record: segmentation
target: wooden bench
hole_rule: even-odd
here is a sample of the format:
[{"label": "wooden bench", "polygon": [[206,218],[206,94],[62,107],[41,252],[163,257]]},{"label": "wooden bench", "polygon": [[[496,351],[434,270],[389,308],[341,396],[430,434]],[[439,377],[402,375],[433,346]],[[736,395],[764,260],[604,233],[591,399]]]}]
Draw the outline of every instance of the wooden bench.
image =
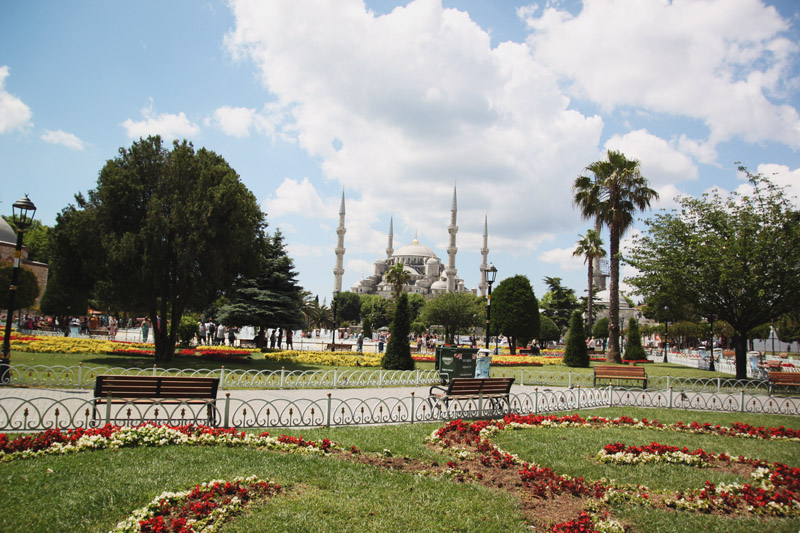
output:
[{"label": "wooden bench", "polygon": [[768,360],[763,363],[763,367],[769,371],[772,372],[780,372],[781,368],[781,361],[777,360]]},{"label": "wooden bench", "polygon": [[97,406],[104,404],[175,404],[202,405],[206,406],[209,425],[215,425],[216,419],[216,399],[219,383],[218,377],[153,376],[139,376],[99,375],[96,379],[94,391],[95,418],[97,414]]},{"label": "wooden bench", "polygon": [[326,351],[330,351],[333,349],[334,351],[339,350],[348,351],[352,350],[352,345],[346,344],[336,344],[328,343],[326,346]]},{"label": "wooden bench", "polygon": [[647,389],[647,376],[644,368],[635,366],[598,365],[594,367],[594,371],[593,386],[596,386],[598,379],[606,380],[629,381],[642,381],[643,389]]},{"label": "wooden bench", "polygon": [[456,399],[488,399],[494,409],[504,406],[510,407],[509,394],[515,378],[511,378],[452,378],[446,387],[440,386],[431,386],[429,393],[429,401],[432,410],[437,403],[443,403],[446,408],[450,401]]},{"label": "wooden bench", "polygon": [[90,329],[89,328],[88,333],[90,337],[108,337],[109,333],[108,329]]},{"label": "wooden bench", "polygon": [[800,387],[800,373],[792,372],[770,371],[768,374],[770,389],[769,393],[772,394],[774,388],[779,386],[786,387]]}]

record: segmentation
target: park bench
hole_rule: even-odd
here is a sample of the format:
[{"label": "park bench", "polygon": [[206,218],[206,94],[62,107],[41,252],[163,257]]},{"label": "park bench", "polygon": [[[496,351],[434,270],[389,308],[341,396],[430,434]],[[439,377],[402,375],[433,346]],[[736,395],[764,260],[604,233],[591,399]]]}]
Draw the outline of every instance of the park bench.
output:
[{"label": "park bench", "polygon": [[429,402],[432,409],[438,404],[443,404],[446,408],[453,399],[488,399],[492,407],[496,409],[504,406],[510,406],[509,396],[511,387],[515,379],[511,378],[454,378],[450,380],[447,386],[431,386],[429,393]]},{"label": "park bench", "polygon": [[768,373],[768,377],[770,389],[770,395],[771,395],[775,387],[800,387],[800,373],[790,372],[770,371]]},{"label": "park bench", "polygon": [[781,361],[777,360],[767,360],[769,361],[765,361],[763,365],[765,369],[766,369],[771,372],[780,372],[781,370]]},{"label": "park bench", "polygon": [[108,337],[109,333],[108,329],[102,328],[100,329],[90,329],[89,328],[88,333],[90,337]]},{"label": "park bench", "polygon": [[599,365],[594,367],[593,387],[597,385],[597,380],[617,380],[618,382],[625,381],[642,381],[643,389],[647,389],[647,376],[644,368],[636,366]]},{"label": "park bench", "polygon": [[348,344],[338,344],[328,343],[326,346],[326,350],[328,351],[335,350],[333,351],[339,350],[348,351],[352,349],[352,345]]},{"label": "park bench", "polygon": [[104,404],[158,404],[201,405],[206,406],[208,424],[214,426],[216,419],[216,399],[220,378],[212,377],[160,376],[99,375],[96,379],[94,391],[95,418],[97,414],[97,406]]}]

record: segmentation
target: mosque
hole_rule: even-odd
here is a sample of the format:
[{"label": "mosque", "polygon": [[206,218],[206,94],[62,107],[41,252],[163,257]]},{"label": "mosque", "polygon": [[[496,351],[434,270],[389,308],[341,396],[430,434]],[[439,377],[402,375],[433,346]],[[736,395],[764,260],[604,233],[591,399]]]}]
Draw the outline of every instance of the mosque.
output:
[{"label": "mosque", "polygon": [[[484,219],[483,245],[481,249],[480,282],[477,290],[465,288],[464,280],[458,277],[456,266],[456,256],[458,249],[456,245],[457,227],[457,195],[454,187],[451,209],[450,223],[448,227],[449,241],[446,264],[429,248],[419,242],[416,234],[413,242],[394,250],[393,245],[393,219],[390,219],[386,257],[375,261],[373,274],[359,281],[352,287],[351,291],[358,294],[376,294],[389,299],[393,293],[392,285],[386,280],[386,274],[395,264],[402,264],[410,279],[403,290],[410,294],[419,294],[427,299],[451,292],[461,293],[468,292],[485,296],[488,285],[486,279],[488,248],[488,218]],[[343,193],[339,212],[338,243],[335,251],[336,259],[334,292],[341,292],[343,267],[345,224],[345,202]]]},{"label": "mosque", "polygon": [[[0,217],[0,265],[7,264],[13,264],[14,256],[16,248],[17,234],[4,218]],[[48,276],[49,266],[44,263],[28,260],[28,248],[23,245],[20,255],[20,262],[22,267],[32,271],[35,275],[39,286],[39,295],[36,300],[36,306],[43,295],[46,285]],[[5,306],[7,302],[3,302],[0,305]]]}]

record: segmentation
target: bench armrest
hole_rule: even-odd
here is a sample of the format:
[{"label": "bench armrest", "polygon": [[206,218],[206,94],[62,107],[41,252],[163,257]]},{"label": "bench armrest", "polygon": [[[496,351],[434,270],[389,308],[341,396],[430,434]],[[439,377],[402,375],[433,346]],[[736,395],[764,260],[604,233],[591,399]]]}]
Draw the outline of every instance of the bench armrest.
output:
[{"label": "bench armrest", "polygon": [[448,390],[447,388],[435,385],[431,387],[429,391],[429,396],[433,396],[433,393],[434,389],[437,389],[441,391],[445,394],[447,394]]}]

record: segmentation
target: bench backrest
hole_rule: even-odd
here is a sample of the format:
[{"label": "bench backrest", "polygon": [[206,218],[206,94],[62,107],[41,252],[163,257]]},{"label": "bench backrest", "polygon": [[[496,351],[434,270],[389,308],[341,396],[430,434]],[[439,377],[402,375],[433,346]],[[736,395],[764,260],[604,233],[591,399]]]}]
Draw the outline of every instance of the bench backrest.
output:
[{"label": "bench backrest", "polygon": [[611,376],[615,377],[619,376],[632,377],[646,377],[646,375],[644,367],[630,366],[621,366],[599,365],[594,367],[595,376],[600,377]]},{"label": "bench backrest", "polygon": [[449,383],[447,395],[489,395],[508,394],[515,378],[511,378],[453,378]]},{"label": "bench backrest", "polygon": [[97,377],[94,393],[95,398],[110,396],[126,398],[216,398],[220,378],[212,377],[158,376],[124,376],[102,375]]},{"label": "bench backrest", "polygon": [[800,384],[800,373],[790,372],[772,371],[768,373],[768,377],[769,381],[774,382],[781,383]]}]

